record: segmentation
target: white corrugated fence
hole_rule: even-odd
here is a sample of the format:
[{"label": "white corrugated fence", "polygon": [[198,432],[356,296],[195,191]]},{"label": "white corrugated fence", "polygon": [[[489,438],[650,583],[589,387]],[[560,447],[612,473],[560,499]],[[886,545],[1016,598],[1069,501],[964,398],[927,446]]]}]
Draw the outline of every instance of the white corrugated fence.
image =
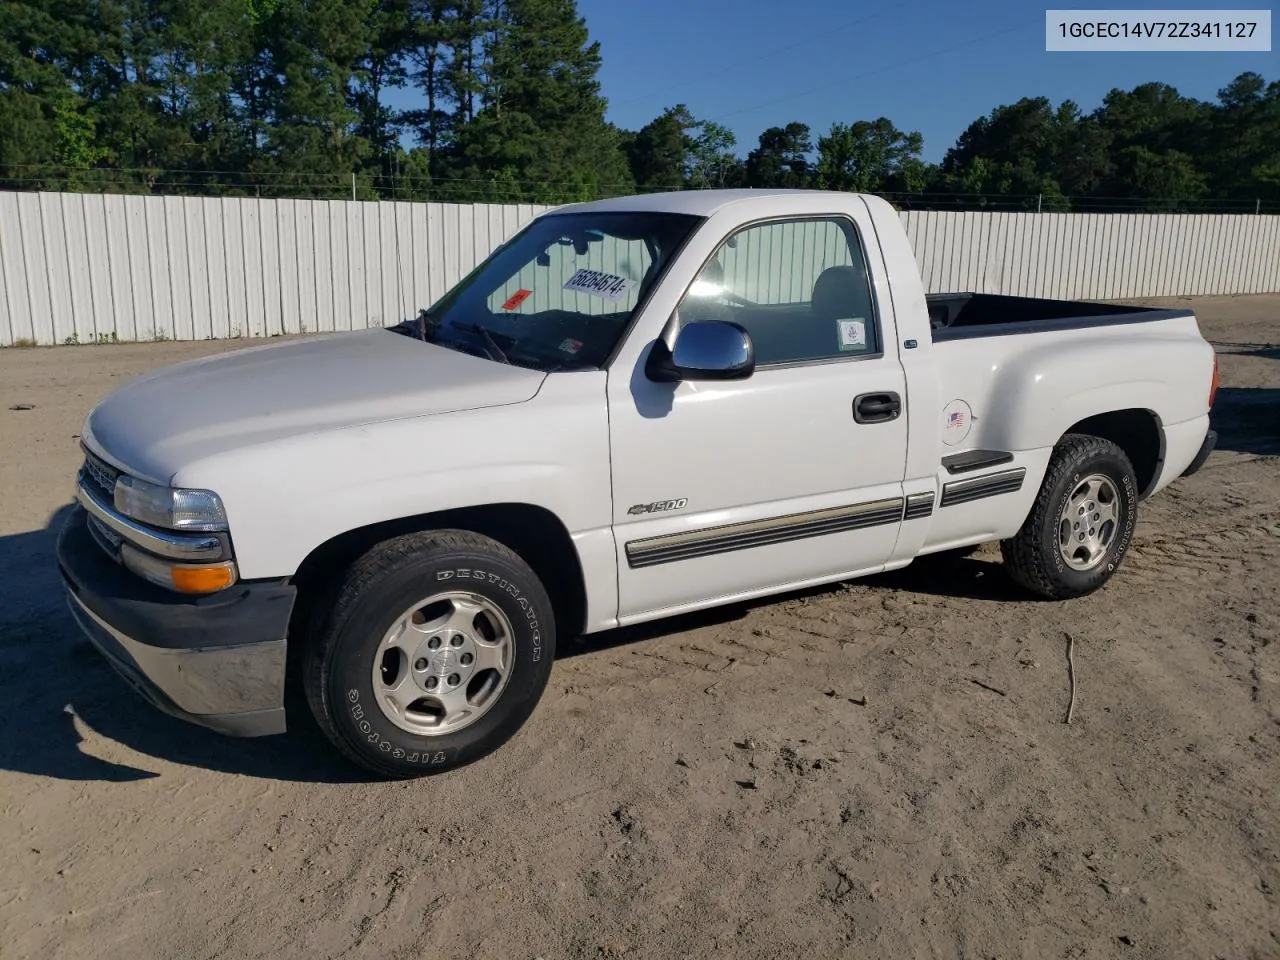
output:
[{"label": "white corrugated fence", "polygon": [[904,212],[904,222],[929,292],[966,291],[1070,299],[1116,299],[1165,296],[1280,292],[1280,215],[1000,213]]},{"label": "white corrugated fence", "polygon": [[[393,323],[432,303],[497,245],[544,208],[527,205],[476,205],[0,192],[0,346],[170,339],[186,340],[356,329]],[[1280,216],[907,212],[902,217],[929,291],[970,291],[1067,298],[1102,299],[1192,294],[1280,292]]]}]

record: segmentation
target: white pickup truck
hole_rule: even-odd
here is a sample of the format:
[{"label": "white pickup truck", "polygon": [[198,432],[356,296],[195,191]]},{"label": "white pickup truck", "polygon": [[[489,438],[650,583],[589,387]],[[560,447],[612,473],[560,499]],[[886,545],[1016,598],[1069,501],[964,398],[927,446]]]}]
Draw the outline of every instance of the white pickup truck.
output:
[{"label": "white pickup truck", "polygon": [[1216,439],[1208,424],[1218,365],[1191,312],[974,294],[927,296],[897,212],[877,197],[822,192],[705,191],[617,199],[559,208],[534,220],[429,309],[399,326],[269,345],[173,366],[134,381],[102,400],[85,422],[77,507],[59,537],[58,556],[75,618],[113,665],[161,710],[233,735],[263,735],[285,730],[286,646],[317,722],[342,753],[384,776],[408,776],[450,769],[483,756],[510,738],[532,712],[548,680],[558,637],[570,637],[748,598],[904,567],[919,555],[1000,539],[1008,573],[1034,596],[1067,599],[1096,590],[1114,574],[1130,543],[1139,502],[1203,463]]}]

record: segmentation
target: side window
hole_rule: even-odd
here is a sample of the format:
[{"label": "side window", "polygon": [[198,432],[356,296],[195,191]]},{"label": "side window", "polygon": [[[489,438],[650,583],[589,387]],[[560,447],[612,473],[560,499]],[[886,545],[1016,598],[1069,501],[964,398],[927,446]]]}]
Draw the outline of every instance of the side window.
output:
[{"label": "side window", "polygon": [[878,331],[863,252],[854,225],[842,217],[769,223],[745,228],[728,239],[703,268],[678,307],[680,323],[717,318],[738,323],[751,333],[758,365],[853,357],[879,352]]}]

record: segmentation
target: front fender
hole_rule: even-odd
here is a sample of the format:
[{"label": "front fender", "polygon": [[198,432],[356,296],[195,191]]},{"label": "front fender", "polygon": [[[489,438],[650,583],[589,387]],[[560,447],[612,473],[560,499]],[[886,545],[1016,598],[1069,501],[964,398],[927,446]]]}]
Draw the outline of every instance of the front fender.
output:
[{"label": "front fender", "polygon": [[609,473],[608,427],[603,395],[603,374],[553,374],[537,398],[523,404],[385,422],[282,440],[223,453],[178,472],[176,483],[216,490],[223,500],[242,578],[290,577],[315,548],[341,534],[370,525],[439,511],[501,503],[529,504],[552,512],[575,539],[609,528],[612,512]]}]

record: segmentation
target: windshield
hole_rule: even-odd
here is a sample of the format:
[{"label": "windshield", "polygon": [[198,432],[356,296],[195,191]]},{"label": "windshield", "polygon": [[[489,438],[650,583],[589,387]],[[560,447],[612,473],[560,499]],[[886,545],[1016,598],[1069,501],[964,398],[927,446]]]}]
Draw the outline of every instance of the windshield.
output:
[{"label": "windshield", "polygon": [[505,362],[547,371],[601,367],[613,350],[633,314],[701,218],[674,214],[644,213],[568,213],[541,217],[502,246],[414,323],[402,326],[403,332],[424,336],[428,341]]}]

